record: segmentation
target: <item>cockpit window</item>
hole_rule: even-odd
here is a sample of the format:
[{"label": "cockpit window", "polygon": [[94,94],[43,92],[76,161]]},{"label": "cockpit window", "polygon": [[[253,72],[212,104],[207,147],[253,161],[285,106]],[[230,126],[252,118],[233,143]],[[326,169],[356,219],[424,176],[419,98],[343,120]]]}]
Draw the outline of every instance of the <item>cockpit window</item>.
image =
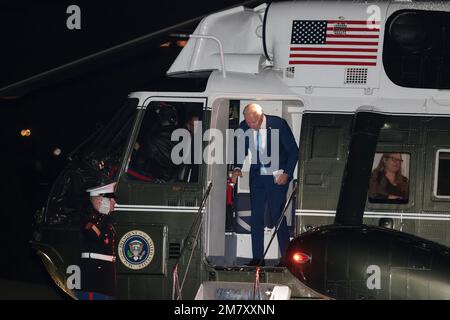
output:
[{"label": "cockpit window", "polygon": [[390,16],[386,23],[383,57],[384,68],[391,81],[400,86],[414,88],[450,89],[450,13],[439,11],[407,10],[401,10]]},{"label": "cockpit window", "polygon": [[99,132],[92,134],[90,138],[84,142],[73,152],[71,156],[74,160],[63,171],[55,181],[49,196],[46,213],[45,222],[51,224],[70,224],[79,225],[79,221],[88,213],[91,205],[89,199],[88,189],[94,187],[107,184],[115,181],[125,149],[131,133],[132,124],[135,119],[136,110],[138,99],[129,99],[119,113],[110,121],[108,125]]},{"label": "cockpit window", "polygon": [[[194,139],[195,131],[199,129],[201,134],[201,123],[203,111],[203,104],[192,102],[162,102],[154,101],[148,106],[141,124],[140,130],[132,151],[127,170],[127,179],[145,181],[151,183],[180,182],[198,182],[201,157],[194,157]],[[201,153],[201,140],[199,150]]]},{"label": "cockpit window", "polygon": [[81,148],[80,155],[83,160],[88,163],[105,177],[103,183],[107,183],[107,180],[114,180],[118,172],[122,157],[125,152],[126,145],[131,133],[132,124],[135,119],[136,109],[138,103],[138,99],[128,99],[122,108],[100,132],[94,134],[91,139],[86,142]]}]

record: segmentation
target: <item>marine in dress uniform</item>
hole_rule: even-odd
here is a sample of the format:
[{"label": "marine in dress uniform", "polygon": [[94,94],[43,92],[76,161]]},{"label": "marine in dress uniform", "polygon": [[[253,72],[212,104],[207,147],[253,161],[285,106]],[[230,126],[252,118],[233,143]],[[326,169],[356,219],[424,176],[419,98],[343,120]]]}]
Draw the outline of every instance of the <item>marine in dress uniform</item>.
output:
[{"label": "marine in dress uniform", "polygon": [[110,213],[114,210],[115,201],[113,195],[115,183],[111,184],[86,190],[88,191],[91,202],[91,211],[87,216],[82,223],[81,230],[81,290],[76,291],[77,298],[83,300],[107,300],[114,299],[116,292],[116,267],[115,263],[116,259],[115,251],[115,234]]}]

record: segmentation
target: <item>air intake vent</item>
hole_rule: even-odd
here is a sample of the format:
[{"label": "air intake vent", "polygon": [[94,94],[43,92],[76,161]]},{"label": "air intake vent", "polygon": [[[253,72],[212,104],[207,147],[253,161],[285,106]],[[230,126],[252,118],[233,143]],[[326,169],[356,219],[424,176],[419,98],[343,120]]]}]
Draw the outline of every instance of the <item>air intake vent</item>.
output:
[{"label": "air intake vent", "polygon": [[345,84],[365,84],[367,83],[367,79],[368,69],[366,68],[346,68],[345,79]]},{"label": "air intake vent", "polygon": [[170,206],[178,206],[179,204],[178,199],[168,199],[167,201],[167,205]]},{"label": "air intake vent", "polygon": [[185,200],[185,206],[188,207],[195,207],[196,205],[196,201],[195,199],[191,199],[189,200]]},{"label": "air intake vent", "polygon": [[177,259],[180,257],[181,249],[181,243],[179,242],[171,242],[173,243],[169,243],[169,259]]}]

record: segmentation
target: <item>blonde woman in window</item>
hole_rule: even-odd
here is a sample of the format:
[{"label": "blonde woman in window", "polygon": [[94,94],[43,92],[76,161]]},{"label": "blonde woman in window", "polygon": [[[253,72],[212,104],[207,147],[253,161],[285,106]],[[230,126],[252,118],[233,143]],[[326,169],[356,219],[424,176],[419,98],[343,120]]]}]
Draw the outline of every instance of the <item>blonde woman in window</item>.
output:
[{"label": "blonde woman in window", "polygon": [[368,196],[370,200],[383,200],[380,202],[407,202],[409,193],[409,183],[408,178],[403,175],[402,170],[402,163],[403,161],[401,153],[384,153],[379,162],[378,165],[372,172],[370,183]]}]

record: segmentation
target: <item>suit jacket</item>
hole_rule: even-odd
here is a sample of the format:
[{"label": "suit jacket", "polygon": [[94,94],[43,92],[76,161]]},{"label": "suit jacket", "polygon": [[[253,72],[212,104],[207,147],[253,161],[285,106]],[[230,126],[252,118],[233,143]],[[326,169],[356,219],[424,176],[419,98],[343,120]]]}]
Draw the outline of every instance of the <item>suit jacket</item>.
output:
[{"label": "suit jacket", "polygon": [[[288,175],[290,180],[293,178],[293,174],[298,158],[298,153],[299,151],[293,134],[287,122],[282,118],[276,116],[266,115],[267,140],[266,145],[267,155],[272,157],[276,156],[270,154],[272,142],[271,130],[275,129],[279,130],[279,169],[283,169]],[[247,157],[250,143],[255,143],[252,134],[249,139],[245,139],[245,155]],[[259,163],[252,163],[250,169],[251,174],[259,170],[262,165]],[[240,128],[245,132],[250,129],[246,122],[242,121],[240,124]],[[243,162],[244,159],[236,159],[235,163],[237,168],[238,167],[242,168]]]}]

